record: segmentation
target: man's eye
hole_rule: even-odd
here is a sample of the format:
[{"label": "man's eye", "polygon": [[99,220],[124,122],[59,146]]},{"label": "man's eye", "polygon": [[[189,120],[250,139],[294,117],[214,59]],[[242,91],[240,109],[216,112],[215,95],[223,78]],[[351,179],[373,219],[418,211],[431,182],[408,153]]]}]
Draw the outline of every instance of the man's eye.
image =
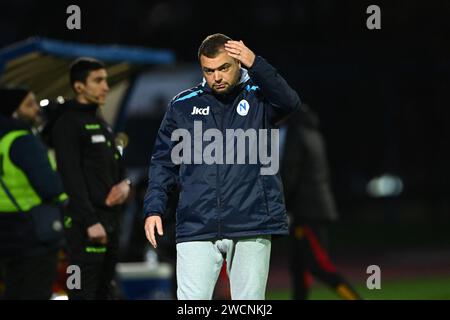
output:
[{"label": "man's eye", "polygon": [[229,66],[224,66],[226,67],[222,67],[221,70],[222,71],[228,71],[229,70]]},{"label": "man's eye", "polygon": [[208,74],[212,74],[212,70],[205,70],[205,73]]}]

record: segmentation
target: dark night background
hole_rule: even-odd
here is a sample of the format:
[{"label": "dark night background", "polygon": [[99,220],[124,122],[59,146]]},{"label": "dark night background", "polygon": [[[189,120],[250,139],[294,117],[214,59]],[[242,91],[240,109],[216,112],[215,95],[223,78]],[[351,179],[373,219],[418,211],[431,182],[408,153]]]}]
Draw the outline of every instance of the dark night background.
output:
[{"label": "dark night background", "polygon": [[[450,0],[418,1],[397,0],[391,1],[334,1],[330,0],[213,2],[199,1],[55,1],[51,2],[17,0],[0,3],[0,47],[37,35],[63,40],[97,44],[119,44],[172,49],[179,62],[195,62],[198,45],[208,34],[219,32],[244,41],[252,50],[268,59],[300,94],[302,100],[318,111],[327,143],[334,189],[344,226],[354,223],[373,223],[360,232],[380,237],[373,225],[384,224],[386,240],[393,233],[395,239],[411,245],[420,245],[429,241],[437,245],[450,244],[447,228],[450,224],[449,183],[450,175],[449,130],[450,58]],[[404,191],[397,197],[379,199],[369,197],[365,186],[374,177],[386,173],[396,175],[403,181]],[[66,7],[74,3],[81,7],[82,31],[69,31],[66,27]],[[381,30],[367,30],[366,25],[366,7],[374,3],[381,7]],[[352,241],[345,243],[346,229],[337,229],[343,244],[359,246]]]}]

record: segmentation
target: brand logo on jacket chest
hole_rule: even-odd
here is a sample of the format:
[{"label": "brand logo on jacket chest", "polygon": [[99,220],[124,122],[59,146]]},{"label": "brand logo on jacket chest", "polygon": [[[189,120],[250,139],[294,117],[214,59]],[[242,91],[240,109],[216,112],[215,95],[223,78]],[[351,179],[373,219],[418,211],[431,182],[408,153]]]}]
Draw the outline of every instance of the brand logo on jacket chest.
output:
[{"label": "brand logo on jacket chest", "polygon": [[210,107],[208,106],[204,108],[201,108],[194,106],[191,115],[209,115],[209,111]]},{"label": "brand logo on jacket chest", "polygon": [[242,116],[246,116],[248,114],[250,106],[247,100],[243,99],[244,100],[241,100],[237,106],[236,110],[238,114]]}]

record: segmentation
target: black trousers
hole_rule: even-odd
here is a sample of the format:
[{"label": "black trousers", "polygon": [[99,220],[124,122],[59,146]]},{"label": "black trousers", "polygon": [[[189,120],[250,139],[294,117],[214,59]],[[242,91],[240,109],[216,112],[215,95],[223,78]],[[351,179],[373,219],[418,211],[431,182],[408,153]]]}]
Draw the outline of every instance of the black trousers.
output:
[{"label": "black trousers", "polygon": [[3,271],[5,286],[4,299],[9,300],[49,300],[52,295],[52,286],[56,278],[57,270],[57,250],[52,250],[38,255],[28,256],[19,256],[7,258],[0,260],[0,267]]},{"label": "black trousers", "polygon": [[293,299],[298,300],[302,300],[307,299],[312,282],[312,276],[316,277],[330,287],[335,288],[341,283],[345,282],[344,278],[337,272],[336,268],[330,259],[325,248],[326,240],[326,227],[304,224],[292,228],[290,233],[291,235],[291,272],[293,288]]},{"label": "black trousers", "polygon": [[114,282],[115,274],[115,270],[118,258],[118,231],[108,233],[108,243],[104,245],[89,241],[85,229],[74,223],[71,228],[66,230],[68,246],[69,264],[78,266],[81,272],[80,277],[80,288],[67,289],[68,295],[70,300],[108,300],[116,298],[116,290]]}]

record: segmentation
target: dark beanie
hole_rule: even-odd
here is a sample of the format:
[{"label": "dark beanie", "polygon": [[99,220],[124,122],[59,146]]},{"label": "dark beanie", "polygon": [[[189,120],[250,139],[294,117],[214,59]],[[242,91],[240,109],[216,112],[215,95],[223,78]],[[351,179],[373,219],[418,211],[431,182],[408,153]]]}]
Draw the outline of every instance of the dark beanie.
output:
[{"label": "dark beanie", "polygon": [[0,114],[1,114],[9,118],[19,106],[30,91],[22,88],[6,89],[8,88],[0,88]]}]

